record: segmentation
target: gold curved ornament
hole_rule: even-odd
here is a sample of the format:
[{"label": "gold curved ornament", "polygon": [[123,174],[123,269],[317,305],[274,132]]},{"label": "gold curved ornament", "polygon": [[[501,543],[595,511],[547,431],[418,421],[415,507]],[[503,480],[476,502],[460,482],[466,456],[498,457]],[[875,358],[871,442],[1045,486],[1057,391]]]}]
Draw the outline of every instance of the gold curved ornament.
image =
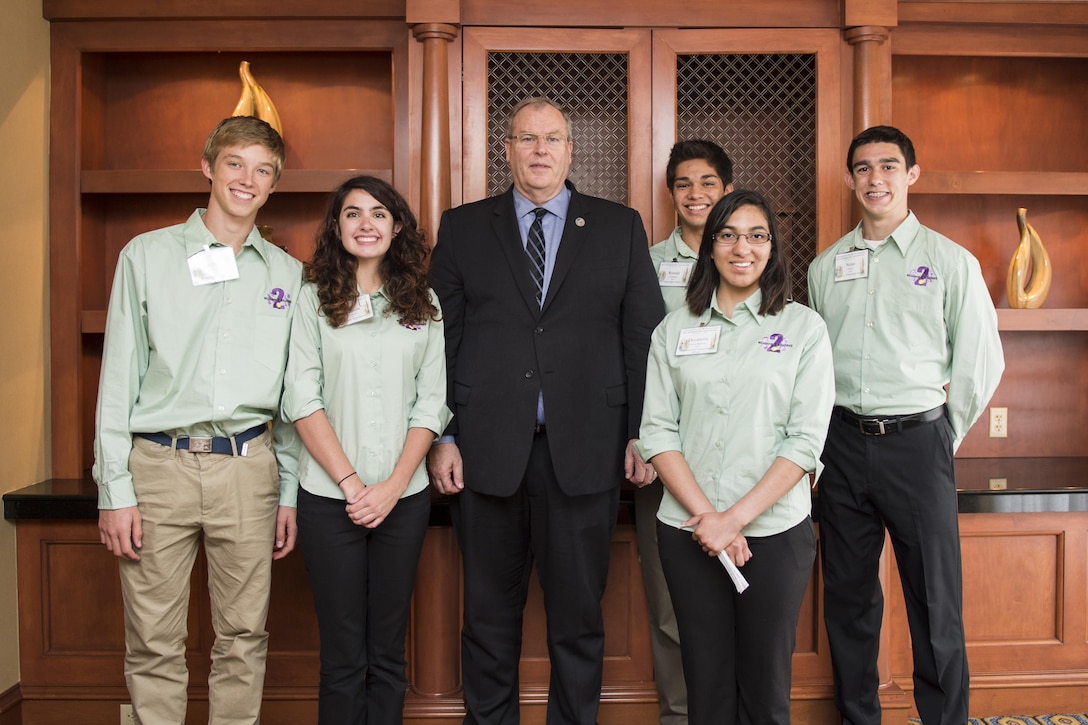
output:
[{"label": "gold curved ornament", "polygon": [[250,70],[249,61],[241,61],[239,68],[239,73],[243,86],[240,98],[231,116],[253,116],[265,121],[283,136],[282,124],[277,110],[266,92],[255,80]]},{"label": "gold curved ornament", "polygon": [[1052,269],[1049,256],[1038,234],[1026,218],[1026,208],[1017,208],[1017,221],[1020,232],[1020,242],[1010,264],[1007,280],[1007,291],[1010,307],[1016,309],[1033,309],[1042,307],[1049,292],[1052,279]]}]

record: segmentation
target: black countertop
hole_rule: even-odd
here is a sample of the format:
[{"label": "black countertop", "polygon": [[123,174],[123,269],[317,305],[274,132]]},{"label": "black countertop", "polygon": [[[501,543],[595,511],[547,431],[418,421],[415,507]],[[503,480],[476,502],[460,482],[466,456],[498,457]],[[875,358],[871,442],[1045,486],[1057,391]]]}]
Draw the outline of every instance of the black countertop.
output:
[{"label": "black countertop", "polygon": [[[955,460],[960,513],[1052,512],[1088,512],[1088,457],[1039,458],[965,458]],[[97,519],[97,489],[89,473],[83,479],[50,479],[4,494],[4,519]],[[445,498],[435,494],[431,525],[446,525],[450,520]],[[620,521],[625,524],[631,518],[626,506],[621,506]]]}]

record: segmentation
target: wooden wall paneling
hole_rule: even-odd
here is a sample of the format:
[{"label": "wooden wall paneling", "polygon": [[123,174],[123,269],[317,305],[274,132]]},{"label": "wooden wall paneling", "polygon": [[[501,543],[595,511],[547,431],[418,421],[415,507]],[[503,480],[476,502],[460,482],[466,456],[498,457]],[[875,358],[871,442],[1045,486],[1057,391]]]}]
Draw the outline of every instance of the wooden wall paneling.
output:
[{"label": "wooden wall paneling", "polygon": [[671,201],[663,180],[669,150],[675,141],[676,57],[680,54],[721,53],[789,53],[812,54],[816,56],[817,90],[816,166],[817,180],[818,238],[832,240],[841,236],[844,227],[840,209],[843,192],[842,167],[839,133],[842,125],[841,110],[844,91],[841,78],[841,42],[838,30],[799,29],[788,32],[764,29],[655,30],[653,34],[653,103],[654,123],[652,192],[653,196],[654,224],[651,242],[663,239],[672,231],[676,223]]},{"label": "wooden wall paneling", "polygon": [[[901,15],[900,24],[892,33],[893,54],[900,55],[980,56],[1023,57],[1083,57],[1088,54],[1085,40],[1088,24],[1085,20],[1065,25],[1056,24],[1054,17],[1037,10],[1031,16],[1037,21],[1044,21],[1049,24],[1018,23],[1001,25],[973,24],[932,24],[904,22],[905,18]],[[1079,2],[1068,5],[1078,6],[1077,13],[1088,16],[1088,3]],[[985,3],[987,8],[999,7],[1000,3]]]},{"label": "wooden wall paneling", "polygon": [[924,173],[926,169],[1027,172],[1081,172],[1088,168],[1088,128],[1081,122],[1088,93],[1088,54],[1079,58],[1003,57],[985,56],[959,57],[952,65],[944,55],[896,55],[893,85],[895,120],[914,141]]},{"label": "wooden wall paneling", "polygon": [[[628,205],[639,211],[650,235],[652,170],[650,154],[645,151],[651,148],[650,36],[648,31],[538,28],[465,28],[463,36],[463,186],[463,201],[470,202],[487,196],[487,58],[490,51],[520,52],[607,53],[626,53],[628,57],[629,83],[628,107],[629,111]],[[578,147],[576,139],[574,154],[577,159]]]},{"label": "wooden wall paneling", "polygon": [[[461,0],[461,17],[465,26],[500,25],[510,27],[562,28],[567,27],[676,27],[681,14],[676,6],[656,0],[629,0],[623,3],[586,3],[579,0],[558,0],[544,4],[516,4],[500,0]],[[729,0],[725,2],[706,4],[696,13],[685,13],[682,24],[689,27],[795,28],[818,27],[839,27],[841,23],[841,0]]]},{"label": "wooden wall paneling", "polygon": [[898,0],[898,16],[900,22],[955,23],[971,24],[982,23],[1012,23],[1024,25],[1051,24],[1088,24],[1088,6],[1079,2],[1048,2],[1037,0],[1026,0],[1022,2],[994,1],[934,0]]},{"label": "wooden wall paneling", "polygon": [[42,0],[43,16],[48,20],[102,20],[131,17],[170,19],[191,17],[210,18],[266,18],[270,17],[306,19],[316,16],[350,18],[361,17],[374,19],[387,18],[399,18],[404,16],[404,0],[368,0],[365,4],[354,0],[237,0],[227,3],[217,0],[162,0],[150,5],[142,0],[99,0],[89,3],[79,0]]},{"label": "wooden wall paneling", "polygon": [[1051,687],[1088,686],[1088,674],[1083,669],[1088,657],[1085,578],[1088,574],[1088,533],[1084,513],[1030,513],[1026,514],[967,514],[960,517],[964,557],[965,620],[973,689],[983,690],[1046,685]]},{"label": "wooden wall paneling", "polygon": [[[971,680],[971,716],[1015,712],[1074,712],[1088,701],[1088,674],[1083,667],[1088,658],[1088,593],[1084,583],[1088,574],[1088,523],[1084,512],[960,514],[959,521],[963,557],[964,615]],[[901,586],[890,545],[885,552],[890,561],[890,577],[885,589],[886,607],[891,613],[892,668],[896,682],[908,693],[913,693],[911,649]],[[917,711],[910,702],[910,715],[917,718]]]},{"label": "wooden wall paneling", "polygon": [[1078,456],[1084,454],[1084,411],[1088,409],[1088,367],[1083,363],[1088,356],[1088,334],[1083,332],[1047,331],[1019,331],[1002,334],[1006,365],[1002,380],[990,404],[1008,408],[1008,438],[989,438],[987,416],[983,415],[969,432],[958,452],[959,457],[1009,457]]},{"label": "wooden wall paneling", "polygon": [[408,178],[408,32],[402,23],[375,21],[235,21],[110,21],[52,24],[51,221],[51,292],[53,473],[77,478],[92,464],[93,412],[97,391],[97,360],[108,293],[119,249],[136,234],[185,220],[194,207],[206,204],[207,182],[199,172],[199,155],[209,129],[234,109],[241,86],[236,67],[246,59],[280,110],[288,152],[287,170],[258,222],[274,227],[273,239],[298,257],[308,258],[315,228],[330,189],[353,172],[372,173],[404,186]]},{"label": "wooden wall paneling", "polygon": [[81,407],[82,394],[80,314],[82,310],[78,232],[80,224],[79,173],[79,131],[77,125],[80,85],[79,50],[54,24],[51,28],[50,83],[50,149],[49,172],[50,216],[49,235],[50,351],[51,460],[53,475],[60,477],[80,477],[82,470],[82,447],[88,431],[82,426]]}]

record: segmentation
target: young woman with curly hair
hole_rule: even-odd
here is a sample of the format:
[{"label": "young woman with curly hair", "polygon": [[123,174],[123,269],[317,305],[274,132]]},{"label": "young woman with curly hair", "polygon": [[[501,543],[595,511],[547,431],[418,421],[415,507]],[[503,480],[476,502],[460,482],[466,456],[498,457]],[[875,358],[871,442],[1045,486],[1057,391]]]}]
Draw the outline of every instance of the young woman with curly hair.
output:
[{"label": "young woman with curly hair", "polygon": [[319,724],[368,722],[372,725],[401,722],[406,688],[405,636],[416,567],[429,518],[430,496],[423,460],[435,436],[447,426],[444,338],[438,300],[427,284],[428,247],[404,198],[387,183],[365,175],[346,180],[331,196],[294,318],[283,402],[283,416],[294,423],[304,445],[299,467],[298,521],[300,544],[310,576],[320,633]]}]

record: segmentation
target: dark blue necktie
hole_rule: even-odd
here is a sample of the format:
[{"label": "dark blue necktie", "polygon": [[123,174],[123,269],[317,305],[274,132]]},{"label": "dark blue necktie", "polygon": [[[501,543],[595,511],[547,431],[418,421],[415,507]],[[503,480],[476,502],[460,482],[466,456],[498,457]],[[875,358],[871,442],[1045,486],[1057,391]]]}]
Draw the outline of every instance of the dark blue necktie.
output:
[{"label": "dark blue necktie", "polygon": [[536,286],[536,298],[538,305],[542,305],[545,268],[545,243],[542,225],[542,218],[547,213],[546,209],[537,207],[534,211],[535,217],[529,229],[526,248],[526,252],[530,262],[530,271]]}]

